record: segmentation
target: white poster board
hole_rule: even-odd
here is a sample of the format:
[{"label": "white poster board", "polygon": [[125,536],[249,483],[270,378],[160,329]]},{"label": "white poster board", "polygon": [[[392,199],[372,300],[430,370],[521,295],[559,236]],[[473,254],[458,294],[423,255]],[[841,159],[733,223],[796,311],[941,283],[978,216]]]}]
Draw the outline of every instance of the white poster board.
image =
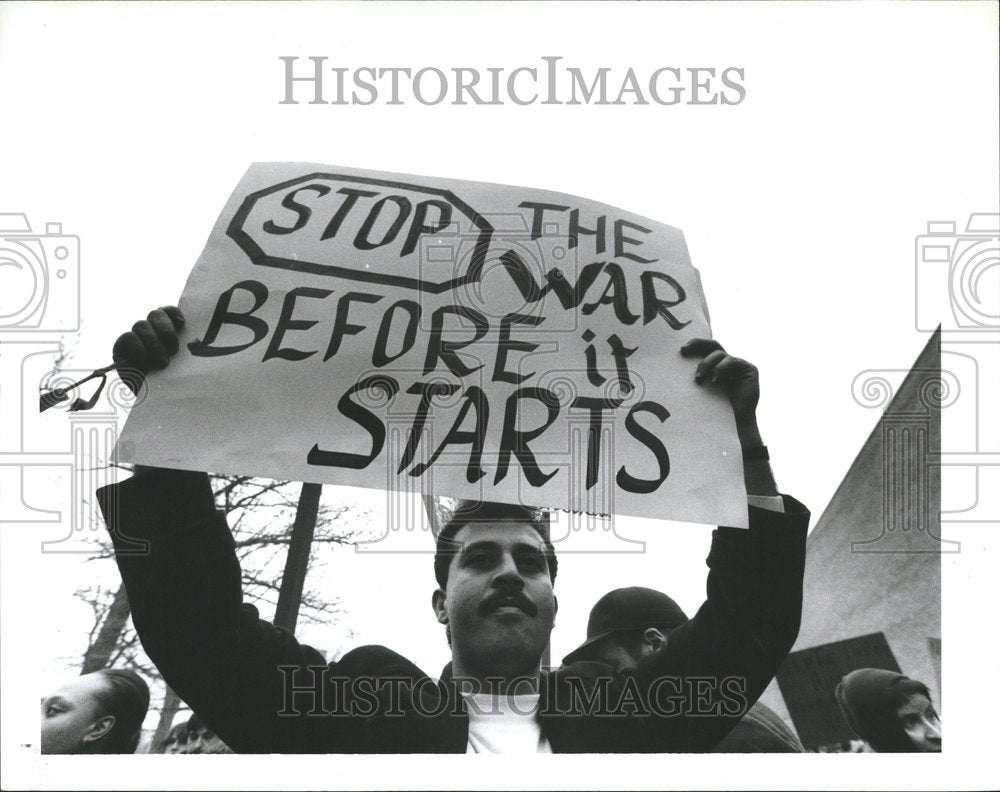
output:
[{"label": "white poster board", "polygon": [[605,514],[620,514],[744,527],[747,520],[741,456],[729,401],[718,387],[694,384],[695,360],[682,357],[679,348],[690,338],[711,336],[703,292],[680,230],[601,203],[542,190],[297,163],[256,163],[247,171],[224,208],[179,300],[187,321],[180,351],[167,369],[148,378],[149,394],[133,409],[119,444],[119,460],[152,465],[428,493]]}]

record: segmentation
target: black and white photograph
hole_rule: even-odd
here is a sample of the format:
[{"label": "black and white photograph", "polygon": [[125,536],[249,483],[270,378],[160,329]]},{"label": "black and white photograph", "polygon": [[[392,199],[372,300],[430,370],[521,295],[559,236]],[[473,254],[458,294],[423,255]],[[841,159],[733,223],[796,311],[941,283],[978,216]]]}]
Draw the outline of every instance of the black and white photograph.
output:
[{"label": "black and white photograph", "polygon": [[5,789],[995,789],[989,679],[1000,671],[995,622],[1000,485],[1000,8],[996,2],[458,2],[0,2],[0,590],[0,786]]}]

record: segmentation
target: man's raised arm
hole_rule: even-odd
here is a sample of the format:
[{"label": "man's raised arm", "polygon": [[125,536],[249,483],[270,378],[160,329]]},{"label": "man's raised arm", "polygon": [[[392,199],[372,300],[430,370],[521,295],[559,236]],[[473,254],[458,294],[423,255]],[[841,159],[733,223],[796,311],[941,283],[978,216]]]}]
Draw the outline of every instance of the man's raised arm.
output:
[{"label": "man's raised arm", "polygon": [[[298,643],[290,633],[259,619],[256,608],[242,602],[242,577],[232,537],[223,514],[217,510],[207,473],[137,466],[132,479],[98,490],[98,498],[115,545],[117,562],[127,591],[135,627],[147,653],[174,691],[237,752],[303,752],[362,751],[359,724],[351,717],[315,717],[338,703],[324,701],[324,681],[332,674],[359,673],[357,651],[322,675],[327,662],[318,651]],[[178,309],[169,307],[155,310],[116,341],[113,355],[123,380],[138,394],[147,372],[164,368],[179,348],[178,333],[185,320]],[[315,682],[314,695],[300,691]],[[145,551],[136,552],[136,540],[145,543]],[[313,717],[290,717],[313,710]]]},{"label": "man's raised arm", "polygon": [[[670,741],[679,750],[709,750],[733,727],[739,718],[760,696],[795,643],[800,623],[808,510],[792,497],[779,495],[757,423],[756,412],[760,391],[757,367],[726,352],[716,340],[694,338],[682,347],[682,355],[701,358],[694,379],[702,386],[723,388],[732,405],[744,459],[744,475],[748,498],[749,530],[721,526],[714,533],[708,560],[707,600],[691,620],[670,633],[666,647],[645,659],[640,669],[651,684],[664,675],[686,679],[684,706],[692,718],[665,719],[661,726],[672,733]],[[697,684],[711,692],[707,700],[698,701]]]}]

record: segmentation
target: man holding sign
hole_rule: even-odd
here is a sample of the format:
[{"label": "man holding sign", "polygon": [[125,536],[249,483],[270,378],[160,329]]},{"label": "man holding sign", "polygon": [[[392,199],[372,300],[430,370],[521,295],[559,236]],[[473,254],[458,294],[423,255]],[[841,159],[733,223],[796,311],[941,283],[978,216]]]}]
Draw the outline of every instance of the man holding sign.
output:
[{"label": "man holding sign", "polygon": [[[136,626],[146,650],[173,689],[233,748],[240,752],[464,753],[469,752],[646,752],[710,750],[734,726],[767,685],[794,642],[798,629],[808,512],[792,498],[778,496],[756,424],[758,381],[755,367],[726,353],[715,340],[693,339],[682,353],[700,359],[694,379],[703,386],[721,386],[732,404],[744,450],[750,529],[718,528],[709,558],[708,599],[693,619],[673,631],[667,646],[644,658],[628,676],[600,663],[580,662],[550,673],[539,668],[558,606],[553,592],[557,564],[544,517],[529,508],[500,504],[465,504],[439,533],[433,606],[438,620],[448,628],[453,660],[435,682],[404,658],[383,647],[360,647],[328,666],[319,653],[257,617],[256,608],[241,603],[240,572],[224,517],[216,512],[206,474],[141,467],[130,480],[98,491],[111,531]],[[115,343],[115,363],[140,374],[164,367],[179,348],[178,331],[185,322],[177,308],[153,311]],[[129,553],[136,539],[149,542],[148,554]]]},{"label": "man holding sign", "polygon": [[[713,342],[699,279],[679,230],[593,201],[539,190],[291,163],[252,165],[228,201],[185,287],[180,307],[154,311],[115,343],[115,364],[151,376],[118,444],[119,459],[138,463],[135,477],[99,493],[142,644],[170,686],[237,752],[620,752],[709,750],[761,694],[796,639],[808,512],[791,498],[778,496],[756,422],[758,371]],[[332,664],[241,602],[240,573],[230,534],[201,469],[407,491],[416,483],[425,492],[464,499],[437,537],[433,609],[448,635],[453,659],[437,680],[385,647],[360,647]],[[556,557],[544,508],[724,524],[713,537],[706,605],[628,676],[602,664],[578,663],[548,674],[539,667],[556,615]]]}]

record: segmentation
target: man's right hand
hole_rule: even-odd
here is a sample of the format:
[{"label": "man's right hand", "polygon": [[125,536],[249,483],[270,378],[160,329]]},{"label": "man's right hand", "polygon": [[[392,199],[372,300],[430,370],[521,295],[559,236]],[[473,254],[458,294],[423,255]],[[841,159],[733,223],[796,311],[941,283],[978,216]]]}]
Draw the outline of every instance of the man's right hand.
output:
[{"label": "man's right hand", "polygon": [[170,357],[177,353],[179,348],[178,331],[184,326],[185,320],[180,310],[174,306],[165,306],[150,312],[146,319],[136,322],[130,331],[120,335],[113,346],[113,360],[120,376],[133,393],[138,394],[146,375],[151,371],[166,368]]}]

